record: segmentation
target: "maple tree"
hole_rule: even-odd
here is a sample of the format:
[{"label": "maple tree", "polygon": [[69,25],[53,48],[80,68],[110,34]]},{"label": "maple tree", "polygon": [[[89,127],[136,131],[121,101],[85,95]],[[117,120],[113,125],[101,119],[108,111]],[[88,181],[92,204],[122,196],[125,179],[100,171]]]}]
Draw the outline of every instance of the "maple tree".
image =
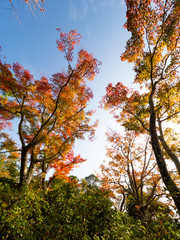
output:
[{"label": "maple tree", "polygon": [[[179,122],[180,105],[179,100],[180,81],[178,67],[179,69],[180,47],[179,45],[180,41],[180,8],[179,1],[165,0],[126,0],[127,12],[127,21],[124,26],[131,32],[131,37],[127,42],[125,51],[120,58],[124,61],[133,62],[135,66],[134,69],[136,73],[134,82],[140,86],[140,91],[129,89],[121,83],[117,83],[114,87],[111,83],[107,88],[107,93],[103,100],[105,108],[111,109],[113,111],[117,121],[122,121],[124,126],[128,129],[143,133],[150,133],[152,146],[163,182],[170,193],[174,201],[179,213],[180,213],[180,191],[178,183],[174,180],[174,175],[176,179],[180,172],[180,162],[178,158],[178,154],[179,148],[174,146],[174,141],[167,140],[167,134],[171,130],[166,127],[165,123],[169,121]],[[177,171],[176,175],[167,169],[167,162],[168,158],[172,161]],[[121,110],[120,114],[118,110]]]},{"label": "maple tree", "polygon": [[162,185],[158,182],[160,182],[160,175],[157,170],[157,165],[153,154],[152,149],[149,143],[149,137],[147,136],[143,138],[135,134],[137,133],[126,131],[125,135],[112,130],[107,133],[108,146],[107,149],[107,157],[110,159],[107,165],[105,161],[101,166],[101,173],[100,178],[102,182],[103,186],[113,191],[114,195],[119,206],[120,211],[122,211],[125,205],[127,209],[129,200],[133,198],[134,204],[134,210],[136,217],[147,220],[146,217],[150,214],[147,214],[149,207],[155,199],[159,199],[164,193]]},{"label": "maple tree", "polygon": [[[85,161],[79,156],[75,157],[73,154],[73,144],[77,138],[82,138],[87,131],[91,139],[93,137],[97,123],[90,124],[90,117],[93,111],[84,111],[89,101],[93,96],[92,92],[86,84],[87,79],[91,81],[99,70],[100,62],[85,50],[79,50],[76,64],[73,63],[73,52],[75,45],[78,45],[81,37],[76,30],[72,30],[68,33],[62,32],[58,29],[60,35],[57,44],[58,49],[65,54],[65,58],[68,62],[68,68],[67,72],[54,73],[50,79],[42,76],[40,80],[35,80],[28,70],[23,68],[20,64],[16,63],[12,65],[0,62],[0,113],[1,125],[0,123],[2,145],[1,146],[1,153],[8,159],[12,153],[16,154],[16,159],[20,159],[20,187],[29,184],[33,176],[35,169],[42,172],[43,178],[50,167],[55,169],[55,175],[63,176],[67,175],[72,167],[79,163]],[[16,120],[18,127],[18,133],[20,144],[14,141],[6,134],[2,130]]]}]

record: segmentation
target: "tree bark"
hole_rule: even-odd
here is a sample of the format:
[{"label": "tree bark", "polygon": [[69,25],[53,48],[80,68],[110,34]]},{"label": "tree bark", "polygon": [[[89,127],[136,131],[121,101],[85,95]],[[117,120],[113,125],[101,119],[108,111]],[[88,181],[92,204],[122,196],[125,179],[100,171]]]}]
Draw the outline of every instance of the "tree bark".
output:
[{"label": "tree bark", "polygon": [[156,115],[154,107],[153,96],[153,88],[152,91],[149,97],[150,113],[150,124],[149,129],[150,127],[151,142],[152,146],[156,159],[159,170],[163,181],[167,189],[170,193],[173,199],[180,216],[180,191],[179,189],[171,177],[167,169],[166,163],[163,156],[159,142],[157,133],[156,128]]},{"label": "tree bark", "polygon": [[23,147],[21,153],[21,161],[20,178],[19,187],[20,189],[24,187],[25,186],[29,185],[30,181],[31,182],[33,176],[34,168],[35,170],[36,160],[32,149],[31,153],[30,164],[28,168],[27,166],[28,162],[27,161],[28,150],[30,150],[26,147]]},{"label": "tree bark", "polygon": [[178,158],[171,150],[167,144],[164,138],[164,137],[161,124],[160,120],[158,118],[159,129],[160,137],[159,135],[159,140],[160,140],[163,147],[166,152],[171,159],[174,163],[176,167],[179,174],[180,174],[180,162]]},{"label": "tree bark", "polygon": [[34,171],[36,165],[34,161],[31,161],[28,171],[26,179],[26,184],[29,185],[32,179]]},{"label": "tree bark", "polygon": [[21,156],[21,161],[20,174],[20,178],[19,187],[22,188],[26,182],[27,174],[27,149],[24,147],[22,147]]}]

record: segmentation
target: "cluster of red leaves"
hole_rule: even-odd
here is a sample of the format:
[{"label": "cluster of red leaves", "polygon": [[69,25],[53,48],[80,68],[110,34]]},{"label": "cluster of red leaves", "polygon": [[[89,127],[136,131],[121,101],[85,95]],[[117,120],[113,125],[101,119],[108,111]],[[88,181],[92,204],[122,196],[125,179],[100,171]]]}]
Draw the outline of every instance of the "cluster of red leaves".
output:
[{"label": "cluster of red leaves", "polygon": [[59,160],[59,159],[52,164],[51,163],[50,168],[53,168],[55,171],[54,176],[58,178],[63,178],[61,179],[69,180],[68,175],[73,168],[78,164],[86,161],[85,159],[81,158],[81,156],[80,155],[76,156],[74,156],[74,151],[71,149],[65,156],[63,160]]},{"label": "cluster of red leaves", "polygon": [[86,50],[80,50],[78,54],[78,59],[76,67],[78,72],[77,73],[81,76],[85,76],[86,78],[87,79],[91,81],[99,71],[99,65],[103,64],[95,58],[94,58],[93,54],[89,54]]},{"label": "cluster of red leaves", "polygon": [[40,80],[40,82],[39,80],[36,85],[37,91],[40,93],[44,93],[45,91],[47,95],[47,92],[51,91],[51,86],[47,78],[46,77],[42,77]]},{"label": "cluster of red leaves", "polygon": [[135,90],[130,89],[125,86],[120,82],[118,82],[114,87],[111,82],[107,87],[106,90],[106,94],[103,98],[100,105],[106,109],[112,110],[112,112],[113,112],[118,109],[125,110],[123,111],[128,111],[129,113],[134,111],[134,109],[139,101],[141,96],[139,92]]},{"label": "cluster of red leaves", "polygon": [[[58,49],[65,54],[65,58],[68,62],[69,67],[66,72],[56,73],[49,79],[43,76],[39,79],[35,80],[28,70],[24,69],[20,64],[16,63],[12,65],[0,62],[0,93],[4,93],[0,95],[0,116],[1,120],[0,127],[1,129],[5,127],[7,123],[15,118],[19,120],[18,125],[18,132],[21,144],[20,148],[26,148],[27,156],[29,163],[33,162],[32,158],[36,159],[39,163],[43,162],[47,163],[44,174],[51,167],[56,169],[55,176],[63,176],[63,178],[68,175],[72,168],[85,160],[78,156],[75,157],[73,151],[69,151],[73,146],[75,139],[82,139],[85,133],[89,133],[91,139],[93,137],[97,123],[90,124],[91,111],[84,112],[88,102],[93,96],[91,89],[86,85],[86,80],[92,80],[99,69],[100,62],[85,50],[78,51],[77,61],[72,70],[70,63],[73,59],[73,52],[75,45],[79,44],[81,36],[77,32],[72,30],[68,33],[62,33],[59,28],[60,37],[57,41]],[[41,165],[36,164],[39,170]]]},{"label": "cluster of red leaves", "polygon": [[130,130],[134,130],[137,132],[141,132],[141,133],[145,132],[148,128],[149,107],[148,106],[148,96],[146,93],[142,94],[141,95],[139,91],[128,88],[125,86],[120,82],[113,86],[111,83],[107,86],[106,90],[106,94],[102,99],[101,103],[101,107],[105,109],[110,111],[110,112],[116,120],[118,122],[122,124],[126,129]]},{"label": "cluster of red leaves", "polygon": [[74,46],[79,44],[81,37],[81,36],[78,32],[77,34],[77,30],[71,30],[71,31],[67,33],[63,32],[61,32],[60,28],[57,28],[57,29],[60,34],[60,38],[56,41],[57,43],[57,47],[61,52],[65,53],[65,59],[69,60],[68,61],[68,62],[72,62],[73,58],[73,54]]},{"label": "cluster of red leaves", "polygon": [[103,99],[103,103],[104,103],[109,107],[111,108],[117,106],[122,103],[122,101],[126,100],[128,92],[129,92],[129,89],[120,82],[118,82],[114,87],[111,82],[106,88],[106,94]]}]

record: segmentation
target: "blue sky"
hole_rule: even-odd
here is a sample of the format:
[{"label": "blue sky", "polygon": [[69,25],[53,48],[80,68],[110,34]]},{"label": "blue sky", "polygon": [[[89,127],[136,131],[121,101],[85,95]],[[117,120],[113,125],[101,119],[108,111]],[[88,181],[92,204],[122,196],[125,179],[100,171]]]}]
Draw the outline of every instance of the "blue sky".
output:
[{"label": "blue sky", "polygon": [[[30,11],[20,0],[14,0],[15,4],[16,17],[13,13],[8,0],[0,0],[0,45],[8,63],[18,62],[30,70],[33,75],[37,78],[43,75],[49,77],[55,73],[66,69],[66,64],[61,53],[57,50],[56,41],[58,34],[56,28],[60,28],[64,31],[69,31],[76,28],[83,37],[78,48],[83,48],[90,52],[94,53],[95,57],[102,62],[102,66],[100,72],[89,85],[94,93],[94,98],[89,105],[89,109],[97,109],[96,113],[93,117],[94,120],[99,119],[99,126],[96,132],[95,141],[90,143],[88,139],[76,142],[75,152],[88,160],[72,173],[76,175],[80,178],[87,176],[97,171],[99,166],[105,158],[105,132],[108,127],[117,127],[113,122],[112,118],[109,114],[98,108],[100,100],[105,93],[105,89],[108,83],[115,83],[119,81],[128,86],[132,83],[134,74],[132,70],[133,66],[125,62],[120,62],[120,55],[123,53],[126,42],[129,37],[129,33],[122,27],[126,20],[125,14],[127,9],[123,0],[45,0],[45,14],[34,9],[35,17]],[[17,17],[18,17],[21,23],[18,22]]]}]

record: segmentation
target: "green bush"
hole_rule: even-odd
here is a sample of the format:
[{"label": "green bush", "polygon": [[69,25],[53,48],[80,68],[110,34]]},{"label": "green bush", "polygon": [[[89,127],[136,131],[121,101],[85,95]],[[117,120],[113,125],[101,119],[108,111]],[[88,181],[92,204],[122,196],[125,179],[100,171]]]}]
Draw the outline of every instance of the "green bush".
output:
[{"label": "green bush", "polygon": [[148,212],[153,212],[153,218],[148,222],[144,222],[130,216],[126,213],[118,212],[111,201],[108,196],[108,192],[97,187],[89,184],[85,181],[79,182],[74,179],[72,182],[66,182],[62,180],[55,180],[50,189],[46,192],[39,187],[37,183],[33,183],[26,189],[19,191],[16,183],[9,179],[0,178],[0,235],[2,240],[17,240],[21,239],[30,240],[42,240],[46,239],[51,240],[55,239],[60,240],[91,240],[127,240],[131,239],[134,240],[138,239],[151,240],[158,239],[164,240],[168,239],[175,240],[180,239],[180,231],[165,206],[160,204],[152,207]]}]

